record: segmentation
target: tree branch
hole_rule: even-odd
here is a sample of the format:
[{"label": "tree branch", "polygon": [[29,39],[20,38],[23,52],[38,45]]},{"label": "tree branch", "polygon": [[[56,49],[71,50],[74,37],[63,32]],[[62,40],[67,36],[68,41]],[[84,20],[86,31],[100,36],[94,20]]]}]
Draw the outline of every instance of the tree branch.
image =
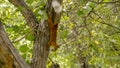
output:
[{"label": "tree branch", "polygon": [[113,25],[106,23],[101,16],[94,11],[92,12],[97,16],[99,16],[97,17],[103,21],[99,23],[101,23],[109,26],[112,27],[117,28],[115,29],[120,30],[120,28],[117,27]]},{"label": "tree branch", "polygon": [[97,4],[112,4],[119,3],[120,1],[120,0],[116,1],[114,1],[108,2],[101,2],[89,1]]},{"label": "tree branch", "polygon": [[84,18],[83,22],[84,22],[85,25],[87,30],[88,30],[90,37],[91,39],[91,34],[90,30],[87,26],[87,25],[86,21],[89,16],[90,16],[94,9],[92,8]]},{"label": "tree branch", "polygon": [[36,26],[37,22],[38,23],[37,19],[34,14],[30,9],[26,3],[25,4],[24,0],[9,0],[9,2],[10,2],[15,6],[18,8],[20,7],[21,9],[22,7],[21,12],[25,18],[30,28],[34,28],[32,27]]},{"label": "tree branch", "polygon": [[[25,62],[21,56],[20,56],[18,52],[10,41],[7,34],[6,33],[4,29],[1,20],[0,23],[0,67],[3,68],[30,68]],[[3,63],[5,64],[2,64]]]}]

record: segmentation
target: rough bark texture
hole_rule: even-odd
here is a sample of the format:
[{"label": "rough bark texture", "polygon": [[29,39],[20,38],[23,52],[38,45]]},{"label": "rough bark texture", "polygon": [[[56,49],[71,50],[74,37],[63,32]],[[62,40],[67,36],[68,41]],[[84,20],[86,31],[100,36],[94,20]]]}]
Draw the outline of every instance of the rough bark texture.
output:
[{"label": "rough bark texture", "polygon": [[18,52],[14,47],[7,36],[7,34],[5,32],[1,22],[0,23],[0,68],[29,68],[29,67],[25,62],[25,60],[24,62],[21,56],[20,56]]},{"label": "rough bark texture", "polygon": [[35,27],[37,24],[38,23],[36,17],[35,16],[28,6],[24,1],[25,0],[9,0],[9,2],[10,2],[15,6],[19,8],[19,7],[23,8],[21,10],[21,12],[25,18],[29,27],[30,27],[32,30],[34,26]]},{"label": "rough bark texture", "polygon": [[36,34],[35,42],[34,43],[33,54],[33,58],[31,63],[31,67],[34,68],[46,68],[45,65],[46,67],[46,63],[49,52],[49,48],[46,47],[47,44],[49,39],[49,30],[47,24],[47,22],[43,21],[42,21],[39,26],[38,29],[38,30]]},{"label": "rough bark texture", "polygon": [[[48,24],[46,20],[41,20],[40,24],[38,24],[38,22],[32,11],[31,11],[27,5],[24,1],[25,0],[9,0],[11,3],[17,7],[22,7],[21,13],[22,13],[25,18],[27,22],[29,27],[33,30],[33,33],[35,37],[34,44],[33,53],[33,57],[31,63],[31,68],[46,68],[46,64],[47,58],[49,54],[49,47],[47,47],[47,44],[49,40],[49,29]],[[54,21],[54,23],[59,23],[60,21],[61,14],[59,14],[59,15],[55,13],[51,5],[52,0],[47,0],[46,6],[45,9],[47,13],[48,14],[52,17],[52,21]],[[61,3],[62,3],[62,0],[57,0]]]},{"label": "rough bark texture", "polygon": [[[47,21],[43,20],[42,20],[37,30],[38,30],[40,31],[37,31],[36,36],[34,47],[33,52],[34,50],[33,55],[33,57],[31,67],[34,68],[46,68],[46,64],[47,58],[49,54],[49,47],[48,49],[47,44],[49,40],[49,29]],[[54,21],[58,20],[57,21],[58,24],[60,22],[60,18],[61,14],[57,15],[54,11],[51,5],[52,1],[53,0],[47,0],[46,7],[45,6],[46,13],[52,16],[52,20]],[[61,2],[62,4],[62,0],[58,0]]]},{"label": "rough bark texture", "polygon": [[[88,58],[86,56],[82,56],[83,51],[79,50],[78,57],[80,65],[80,68],[89,68],[88,65]],[[80,44],[79,46],[78,44],[78,48],[81,48]],[[86,47],[85,50],[87,50]]]}]

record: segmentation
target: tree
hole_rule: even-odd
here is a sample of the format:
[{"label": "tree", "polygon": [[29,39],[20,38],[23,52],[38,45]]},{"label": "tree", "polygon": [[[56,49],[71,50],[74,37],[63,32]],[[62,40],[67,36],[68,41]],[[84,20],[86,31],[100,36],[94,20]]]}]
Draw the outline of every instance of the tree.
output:
[{"label": "tree", "polygon": [[[15,6],[18,8],[20,8],[20,11],[26,20],[28,25],[30,28],[34,37],[34,41],[33,56],[31,63],[31,66],[30,67],[33,68],[46,68],[46,63],[49,53],[49,47],[48,49],[47,44],[49,40],[49,28],[47,24],[47,21],[43,20],[45,21],[42,21],[39,23],[36,17],[32,11],[28,6],[23,0],[19,0],[13,1],[15,0],[9,0],[9,2],[10,2]],[[19,68],[17,67],[22,68],[29,68],[29,67],[23,60],[20,56],[16,50],[13,46],[4,30],[1,21],[0,24],[1,30],[0,34],[1,40],[0,44],[0,48],[2,56],[0,59],[0,64],[1,68]],[[48,0],[46,4],[45,11],[52,17],[53,21],[56,21],[56,19],[59,24],[60,21],[60,16],[62,15],[57,15],[57,14],[53,9],[51,4],[52,2],[52,0]],[[62,1],[62,0],[60,1],[58,1],[61,5]]]},{"label": "tree", "polygon": [[[77,68],[119,68],[120,66],[120,58],[119,60],[120,52],[120,34],[119,36],[120,30],[120,9],[119,5],[120,1],[118,0],[63,0],[62,9],[62,16],[61,14],[57,16],[54,14],[54,10],[51,10],[51,0],[24,0],[24,2],[21,0],[14,1],[12,0],[6,1],[8,0],[0,1],[0,18],[3,25],[0,30],[1,32],[0,37],[0,61],[3,61],[2,62],[6,60],[13,61],[10,59],[13,59],[15,63],[11,62],[12,63],[8,66],[20,67],[20,68],[25,66],[26,67],[30,65],[30,67],[46,66],[46,68]],[[57,37],[57,42],[61,45],[59,49],[56,50],[58,51],[52,52],[48,46],[48,50],[45,50],[46,48],[42,46],[37,46],[41,41],[40,45],[44,45],[48,43],[49,39],[49,29],[47,23],[47,18],[50,16],[48,15],[53,16],[51,20],[60,22],[60,16],[61,18],[61,23],[59,23],[58,33]],[[7,46],[7,42],[8,43],[11,43],[10,46]],[[11,40],[8,42],[4,40],[6,39]],[[10,57],[5,59],[4,57]],[[5,66],[3,63],[1,65]],[[36,61],[36,60],[40,60],[41,61]],[[5,62],[6,64],[9,62]],[[6,46],[8,47],[7,49]],[[18,51],[15,50],[17,49]],[[16,56],[11,56],[14,55]],[[20,63],[23,62],[25,63]]]}]

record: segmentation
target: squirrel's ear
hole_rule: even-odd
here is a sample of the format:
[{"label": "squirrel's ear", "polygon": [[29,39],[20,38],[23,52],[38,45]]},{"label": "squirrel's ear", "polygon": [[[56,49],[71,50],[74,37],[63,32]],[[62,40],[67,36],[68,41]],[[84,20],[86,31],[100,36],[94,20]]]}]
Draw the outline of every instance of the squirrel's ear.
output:
[{"label": "squirrel's ear", "polygon": [[62,7],[60,3],[56,0],[53,0],[52,3],[52,7],[53,7],[55,12],[58,13],[60,13],[62,11]]}]

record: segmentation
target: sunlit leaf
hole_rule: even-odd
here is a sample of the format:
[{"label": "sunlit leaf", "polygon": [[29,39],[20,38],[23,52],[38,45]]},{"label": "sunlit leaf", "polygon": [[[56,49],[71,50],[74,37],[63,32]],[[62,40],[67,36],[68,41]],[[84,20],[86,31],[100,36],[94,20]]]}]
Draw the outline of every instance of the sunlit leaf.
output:
[{"label": "sunlit leaf", "polygon": [[27,45],[23,45],[19,47],[19,50],[24,53],[28,51],[29,47],[28,49]]},{"label": "sunlit leaf", "polygon": [[17,32],[21,29],[16,25],[11,27],[14,28],[12,29],[16,32]]},{"label": "sunlit leaf", "polygon": [[26,1],[28,4],[32,4],[34,0],[28,0]]},{"label": "sunlit leaf", "polygon": [[17,11],[15,12],[20,11],[23,9],[22,6],[18,6],[16,10]]},{"label": "sunlit leaf", "polygon": [[68,31],[66,29],[61,35],[62,39],[63,38],[67,37],[68,33]]},{"label": "sunlit leaf", "polygon": [[32,35],[31,33],[29,34],[25,37],[26,40],[33,41],[34,39],[33,33]]},{"label": "sunlit leaf", "polygon": [[78,11],[78,16],[83,15],[85,13],[81,10]]}]

